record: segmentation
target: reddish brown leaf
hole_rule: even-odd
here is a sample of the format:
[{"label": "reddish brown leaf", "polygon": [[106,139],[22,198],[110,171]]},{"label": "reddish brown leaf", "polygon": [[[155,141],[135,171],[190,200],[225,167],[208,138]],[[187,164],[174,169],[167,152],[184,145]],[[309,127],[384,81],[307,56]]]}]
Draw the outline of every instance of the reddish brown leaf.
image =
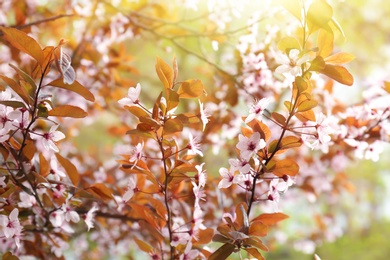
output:
[{"label": "reddish brown leaf", "polygon": [[45,177],[49,174],[50,170],[50,166],[48,162],[45,157],[44,157],[42,153],[39,153],[39,164],[40,168],[39,170],[40,176],[41,174],[44,178]]},{"label": "reddish brown leaf", "polygon": [[208,260],[218,260],[225,259],[229,256],[234,252],[235,246],[231,244],[225,244],[219,248],[213,253],[209,256]]},{"label": "reddish brown leaf", "polygon": [[78,107],[70,105],[62,105],[64,106],[59,106],[52,109],[53,110],[48,111],[48,115],[51,116],[63,117],[82,118],[88,116],[88,113],[82,109]]},{"label": "reddish brown leaf", "polygon": [[58,153],[55,153],[55,155],[57,159],[60,163],[62,165],[71,181],[72,181],[73,185],[77,186],[79,182],[79,174],[76,167],[75,167],[73,163],[72,163],[67,159],[63,157]]},{"label": "reddish brown leaf", "polygon": [[90,186],[85,189],[86,190],[92,191],[93,193],[99,197],[104,200],[110,200],[114,199],[112,193],[111,189],[108,188],[105,184],[101,183],[96,183]]},{"label": "reddish brown leaf", "polygon": [[266,225],[271,226],[269,225],[274,225],[279,222],[283,220],[288,218],[288,216],[282,213],[278,212],[279,213],[264,213],[252,220],[254,222],[259,221]]}]

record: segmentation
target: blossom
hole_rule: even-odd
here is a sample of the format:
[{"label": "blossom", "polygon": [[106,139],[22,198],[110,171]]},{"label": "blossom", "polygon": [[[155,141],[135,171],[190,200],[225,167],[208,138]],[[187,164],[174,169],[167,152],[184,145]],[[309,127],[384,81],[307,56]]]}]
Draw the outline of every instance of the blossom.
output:
[{"label": "blossom", "polygon": [[98,209],[98,208],[95,204],[87,213],[84,220],[88,228],[88,232],[89,231],[91,227],[92,228],[94,227],[94,223],[93,223],[95,215],[95,213]]},{"label": "blossom", "polygon": [[133,197],[134,193],[138,191],[136,180],[133,178],[129,178],[129,182],[127,187],[127,191],[124,194],[122,198],[123,198],[123,202],[125,203],[131,199]]},{"label": "blossom", "polygon": [[205,200],[205,192],[202,186],[195,185],[197,184],[193,182],[192,181],[193,187],[193,191],[195,198],[194,207],[196,208],[200,208],[199,204],[200,200],[206,201]]},{"label": "blossom", "polygon": [[379,156],[383,151],[383,142],[379,141],[376,141],[371,144],[369,144],[365,153],[364,158],[368,160],[370,160],[370,159],[375,162],[376,162],[379,160]]},{"label": "blossom", "polygon": [[[33,135],[30,137],[34,139],[38,139],[40,138],[42,139],[42,143],[45,149],[50,150],[50,149],[54,151],[55,152],[59,152],[59,150],[55,143],[65,138],[65,135],[61,132],[56,130],[58,127],[58,125],[54,125],[50,128],[49,132],[46,132],[42,134],[32,133]],[[37,134],[40,137],[36,137]]]},{"label": "blossom", "polygon": [[54,180],[59,181],[62,179],[66,177],[65,171],[64,173],[60,168],[59,168],[57,160],[55,156],[52,156],[50,162],[50,176],[53,176]]},{"label": "blossom", "polygon": [[67,222],[69,222],[71,221],[75,223],[79,222],[80,218],[77,212],[73,210],[73,209],[69,204],[69,200],[66,200],[66,201],[62,206],[61,208],[64,213],[64,217]]},{"label": "blossom", "polygon": [[256,118],[257,119],[261,120],[261,116],[266,108],[269,104],[270,103],[270,99],[268,98],[264,98],[260,100],[255,104],[253,104],[250,106],[249,113],[248,117],[245,119],[245,123],[249,123],[251,121]]},{"label": "blossom", "polygon": [[231,167],[236,168],[240,173],[244,173],[245,174],[250,172],[251,167],[248,161],[249,160],[246,160],[241,158],[239,159],[229,159],[229,163]]},{"label": "blossom", "polygon": [[202,169],[204,164],[206,163],[202,163],[201,165],[196,165],[195,168],[196,168],[198,172],[195,176],[195,179],[198,180],[198,183],[200,187],[204,187],[205,186],[207,177],[206,174],[205,170]]},{"label": "blossom", "polygon": [[200,110],[201,120],[203,124],[203,128],[202,131],[204,131],[207,124],[209,120],[209,119],[207,118],[211,116],[209,115],[207,109],[204,109],[203,104],[199,99]]},{"label": "blossom", "polygon": [[224,178],[219,182],[218,187],[219,189],[226,188],[230,187],[234,182],[235,180],[234,172],[235,170],[236,169],[232,168],[229,170],[223,167],[219,169],[219,171],[220,175]]},{"label": "blossom", "polygon": [[119,104],[127,106],[131,106],[138,103],[139,101],[139,97],[141,90],[141,85],[138,83],[135,88],[133,87],[131,87],[129,88],[127,97],[123,98],[118,101]]},{"label": "blossom", "polygon": [[203,157],[203,153],[200,150],[200,145],[197,137],[193,137],[191,133],[189,133],[189,144],[187,146],[188,150],[188,154],[194,155],[197,154]]},{"label": "blossom", "polygon": [[254,132],[250,138],[249,138],[241,134],[239,136],[239,142],[236,146],[236,148],[240,150],[240,154],[243,159],[248,160],[256,153],[261,149],[265,147],[266,144],[264,140],[260,139],[260,135],[258,132]]},{"label": "blossom", "polygon": [[175,222],[172,227],[173,232],[172,235],[172,240],[170,245],[174,247],[178,246],[180,244],[186,244],[189,240],[190,242],[191,237],[188,232],[189,231],[184,228],[186,227]]},{"label": "blossom", "polygon": [[288,80],[293,81],[296,76],[298,76],[302,75],[302,70],[301,65],[308,61],[311,57],[307,54],[306,54],[301,57],[299,57],[300,51],[297,49],[293,49],[289,51],[288,56],[287,56],[283,54],[279,54],[275,56],[275,59],[277,63],[282,64],[276,68],[275,72],[279,73],[284,75]]},{"label": "blossom", "polygon": [[6,238],[14,237],[14,235],[19,235],[22,229],[18,217],[19,212],[17,208],[14,208],[11,212],[9,216],[1,215],[0,216],[0,225],[2,228],[1,232]]},{"label": "blossom", "polygon": [[2,188],[6,187],[7,183],[6,185],[5,180],[6,176],[1,176],[0,179],[0,188]]},{"label": "blossom", "polygon": [[36,200],[34,196],[30,195],[23,191],[19,193],[20,201],[18,204],[19,207],[26,208],[30,208],[36,205]]},{"label": "blossom", "polygon": [[187,244],[183,254],[180,256],[180,260],[189,260],[196,259],[198,257],[199,253],[199,251],[194,249],[192,249],[192,244],[190,240]]},{"label": "blossom", "polygon": [[142,157],[143,156],[142,151],[143,151],[144,143],[142,142],[143,143],[138,143],[133,151],[131,156],[129,160],[129,161],[134,163],[132,167],[133,168]]}]

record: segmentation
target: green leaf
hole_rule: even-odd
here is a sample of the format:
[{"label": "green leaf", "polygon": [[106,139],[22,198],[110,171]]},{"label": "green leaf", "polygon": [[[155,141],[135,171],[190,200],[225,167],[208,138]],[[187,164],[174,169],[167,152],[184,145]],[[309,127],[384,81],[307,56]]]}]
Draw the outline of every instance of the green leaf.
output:
[{"label": "green leaf", "polygon": [[7,101],[0,101],[0,104],[4,104],[3,105],[15,108],[18,108],[22,107],[26,108],[25,104],[22,102],[18,101],[14,101],[8,100],[10,101],[5,100]]},{"label": "green leaf", "polygon": [[302,15],[300,1],[298,0],[282,0],[280,1],[284,8],[286,9],[300,21],[302,21]]},{"label": "green leaf", "polygon": [[248,253],[256,258],[256,259],[261,260],[265,260],[265,259],[259,251],[255,248],[245,248],[244,250],[248,252]]},{"label": "green leaf", "polygon": [[49,111],[48,112],[48,116],[66,117],[79,118],[83,118],[89,115],[88,114],[88,113],[82,109],[76,106],[68,105],[62,105],[64,106],[59,106]]},{"label": "green leaf", "polygon": [[309,30],[310,33],[312,33],[318,29],[321,28],[328,30],[330,29],[328,25],[327,25],[329,21],[331,21],[333,14],[333,10],[331,6],[324,0],[314,0],[310,6],[309,7],[307,14],[307,18]]},{"label": "green leaf", "polygon": [[71,84],[67,84],[63,82],[62,78],[59,78],[47,84],[47,85],[55,87],[64,89],[69,90],[78,94],[85,98],[86,100],[94,102],[95,100],[94,96],[87,88],[82,85],[77,81],[75,81]]},{"label": "green leaf", "polygon": [[301,50],[301,47],[297,39],[293,37],[289,36],[283,38],[278,42],[277,46],[279,49],[280,50],[286,53],[289,51],[287,50],[296,49]]}]

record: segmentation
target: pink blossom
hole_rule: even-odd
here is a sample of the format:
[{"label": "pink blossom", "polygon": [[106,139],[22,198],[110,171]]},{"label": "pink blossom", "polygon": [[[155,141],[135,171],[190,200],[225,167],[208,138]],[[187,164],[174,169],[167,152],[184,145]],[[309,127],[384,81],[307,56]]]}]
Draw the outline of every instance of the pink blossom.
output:
[{"label": "pink blossom", "polygon": [[94,223],[93,222],[95,217],[95,213],[98,209],[99,208],[95,205],[93,205],[93,207],[89,210],[85,216],[85,219],[84,220],[88,228],[88,232],[89,231],[91,227],[92,228],[94,227]]},{"label": "pink blossom", "polygon": [[250,138],[249,138],[241,134],[239,136],[239,142],[236,146],[236,148],[240,150],[240,154],[243,159],[248,160],[261,149],[265,147],[266,144],[264,140],[260,139],[260,135],[258,132],[254,132]]},{"label": "pink blossom", "polygon": [[61,132],[56,130],[58,127],[58,125],[54,125],[50,128],[49,132],[46,132],[42,134],[32,133],[31,138],[36,139],[41,139],[42,141],[42,143],[45,149],[50,150],[50,149],[54,151],[55,152],[59,152],[59,150],[57,146],[56,147],[56,142],[65,138],[65,135]]},{"label": "pink blossom", "polygon": [[132,152],[132,154],[129,160],[129,161],[134,163],[132,167],[132,168],[136,166],[137,162],[141,159],[143,155],[142,152],[144,147],[144,143],[142,142],[143,143],[138,143],[135,148]]},{"label": "pink blossom", "polygon": [[73,84],[73,83],[75,80],[76,74],[72,66],[71,65],[71,57],[63,51],[63,49],[61,46],[60,51],[60,58],[58,61],[60,73],[62,74],[63,78],[63,82],[66,84]]},{"label": "pink blossom", "polygon": [[23,191],[19,193],[20,201],[18,204],[19,207],[24,208],[30,208],[36,205],[36,200],[34,196],[30,195]]},{"label": "pink blossom", "polygon": [[203,164],[197,165],[194,167],[196,168],[198,172],[195,176],[195,179],[198,180],[198,183],[200,187],[204,187],[206,183],[207,175],[206,176],[206,171],[202,169],[204,164],[206,163],[201,163]]},{"label": "pink blossom", "polygon": [[186,244],[189,240],[190,242],[191,237],[189,234],[187,229],[183,225],[179,225],[179,224],[175,222],[172,227],[173,232],[172,236],[172,240],[170,245],[174,247],[178,246],[180,244]]},{"label": "pink blossom", "polygon": [[276,68],[275,72],[282,74],[290,81],[294,81],[295,77],[298,76],[302,75],[302,70],[301,65],[309,61],[310,57],[308,54],[306,54],[299,58],[300,52],[298,49],[293,49],[289,51],[288,56],[283,54],[279,54],[275,56],[275,59],[277,63],[281,64],[280,66]]},{"label": "pink blossom", "polygon": [[180,260],[188,260],[197,259],[198,255],[199,255],[199,251],[194,249],[192,249],[192,244],[190,240],[187,244],[183,254],[180,256]]},{"label": "pink blossom", "polygon": [[235,178],[234,173],[235,169],[233,168],[232,168],[229,170],[223,167],[219,169],[219,172],[223,179],[219,182],[218,187],[219,189],[226,188],[230,187],[235,181]]},{"label": "pink blossom", "polygon": [[251,121],[256,118],[257,119],[261,121],[261,116],[269,104],[270,103],[270,99],[268,98],[264,98],[260,100],[255,104],[253,104],[250,106],[249,113],[248,117],[245,119],[245,123],[249,123]]},{"label": "pink blossom", "polygon": [[251,167],[248,161],[244,159],[240,158],[241,159],[229,159],[229,163],[231,167],[237,169],[240,173],[244,173],[245,174],[250,172]]},{"label": "pink blossom", "polygon": [[75,223],[79,222],[80,218],[78,213],[75,211],[73,209],[69,204],[69,200],[65,200],[67,201],[62,205],[61,209],[64,213],[64,217],[67,222],[69,222],[71,221]]},{"label": "pink blossom", "polygon": [[19,221],[18,216],[19,212],[17,208],[14,208],[9,215],[10,216],[0,215],[0,225],[2,228],[2,230],[0,230],[0,233],[7,238],[13,238],[15,234],[19,234],[21,232],[22,228]]},{"label": "pink blossom", "polygon": [[200,100],[199,99],[200,110],[201,120],[203,124],[203,128],[202,131],[204,131],[206,126],[209,121],[208,117],[210,117],[210,115],[208,113],[207,109],[204,109],[203,106],[203,102],[202,104]]},{"label": "pink blossom", "polygon": [[134,193],[138,191],[136,180],[133,178],[129,178],[129,182],[127,187],[127,191],[124,194],[122,198],[123,198],[123,202],[125,203],[131,199],[133,197]]},{"label": "pink blossom", "polygon": [[2,188],[6,187],[7,184],[5,182],[6,176],[1,176],[0,179],[0,188]]},{"label": "pink blossom", "polygon": [[188,150],[188,154],[194,155],[197,154],[201,156],[203,156],[203,154],[200,149],[200,144],[197,137],[193,137],[191,133],[189,133],[189,144],[187,146]]},{"label": "pink blossom", "polygon": [[123,98],[118,101],[119,104],[126,106],[131,106],[138,103],[139,101],[139,97],[141,90],[141,85],[138,83],[135,88],[133,87],[129,88],[127,97]]}]

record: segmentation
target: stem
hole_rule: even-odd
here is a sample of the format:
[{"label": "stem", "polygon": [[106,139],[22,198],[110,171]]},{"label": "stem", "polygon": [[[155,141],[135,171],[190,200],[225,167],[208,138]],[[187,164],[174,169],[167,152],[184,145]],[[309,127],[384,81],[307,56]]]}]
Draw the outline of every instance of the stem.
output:
[{"label": "stem", "polygon": [[293,106],[287,119],[285,125],[284,123],[283,129],[278,141],[275,149],[271,155],[266,159],[266,161],[259,171],[255,176],[253,179],[251,194],[250,200],[248,205],[247,216],[249,217],[250,212],[252,208],[252,206],[255,201],[255,197],[256,183],[259,178],[264,174],[265,170],[265,168],[278,151],[279,149],[280,144],[285,134],[288,129],[288,125],[295,113],[294,114],[295,107],[296,109],[297,101],[299,96],[298,95],[294,101]]},{"label": "stem", "polygon": [[175,247],[171,246],[172,238],[172,213],[169,206],[169,199],[170,199],[168,195],[168,181],[169,173],[167,168],[166,159],[164,155],[164,150],[162,142],[163,138],[163,136],[160,138],[156,135],[162,156],[162,160],[164,169],[165,177],[163,190],[164,196],[164,201],[167,212],[167,224],[169,235],[170,255],[170,259],[172,260],[174,259],[175,251]]}]

